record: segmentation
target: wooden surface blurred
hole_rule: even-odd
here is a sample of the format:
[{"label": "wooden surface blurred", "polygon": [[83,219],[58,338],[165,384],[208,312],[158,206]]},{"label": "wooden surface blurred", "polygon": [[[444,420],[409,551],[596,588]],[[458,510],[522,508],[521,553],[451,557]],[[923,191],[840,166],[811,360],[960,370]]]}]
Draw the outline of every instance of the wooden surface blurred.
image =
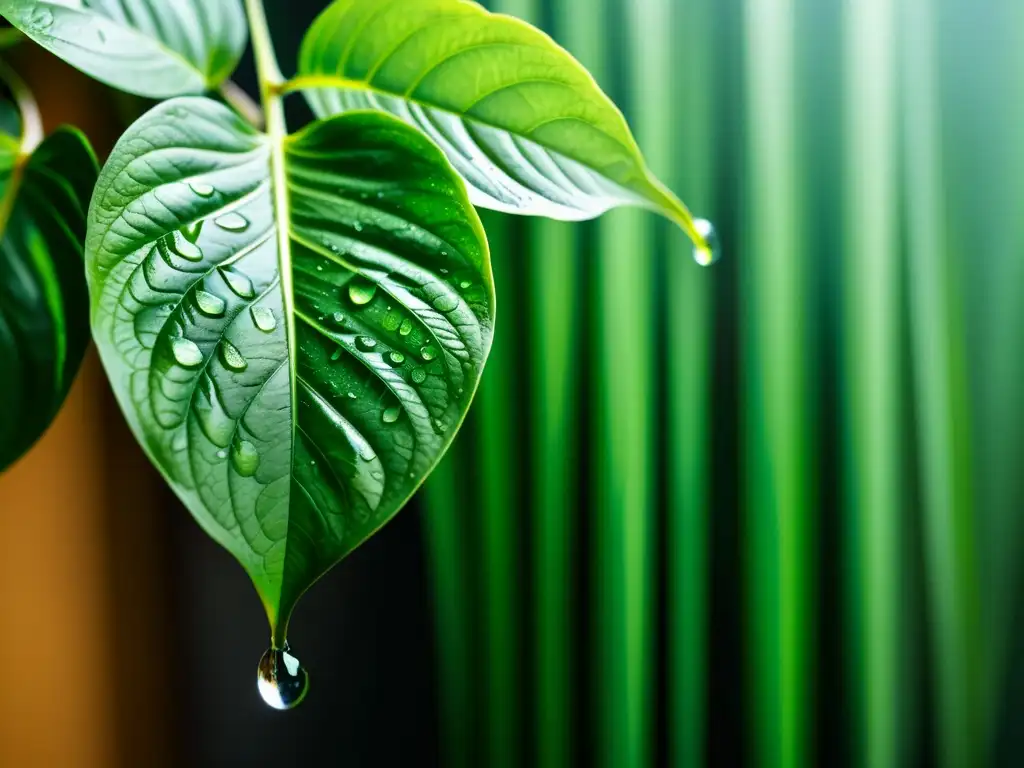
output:
[{"label": "wooden surface blurred", "polygon": [[[36,447],[0,479],[0,631],[7,641],[4,685],[0,689],[0,765],[24,768],[96,768],[170,765],[166,653],[162,645],[168,611],[162,581],[159,491],[151,471],[117,414],[95,353],[91,352],[60,417]],[[49,131],[61,123],[74,123],[86,132],[102,160],[122,128],[107,91],[30,46],[21,46],[7,57],[34,89]]]}]

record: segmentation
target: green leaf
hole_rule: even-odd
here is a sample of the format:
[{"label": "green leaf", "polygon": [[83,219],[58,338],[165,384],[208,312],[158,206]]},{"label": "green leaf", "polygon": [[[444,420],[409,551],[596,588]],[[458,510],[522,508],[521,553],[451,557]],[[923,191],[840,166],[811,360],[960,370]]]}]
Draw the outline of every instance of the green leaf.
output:
[{"label": "green leaf", "polygon": [[278,644],[284,641],[288,618],[301,592],[396,513],[433,468],[454,436],[469,406],[490,346],[494,299],[486,240],[463,186],[443,156],[425,137],[392,117],[375,113],[350,114],[322,121],[289,138],[260,134],[223,106],[204,98],[182,98],[160,105],[128,129],[101,175],[89,217],[88,262],[94,335],[119,401],[137,437],[201,525],[243,563],[261,595]]},{"label": "green leaf", "polygon": [[[61,129],[46,139],[30,157],[22,156],[20,142],[7,132],[0,132],[0,291],[0,400],[4,413],[0,420],[0,471],[11,465],[41,436],[56,415],[65,398],[83,358],[88,341],[86,282],[83,277],[83,249],[88,201],[99,169],[85,137],[72,129]],[[3,126],[17,125],[11,105],[0,101]]]},{"label": "green leaf", "polygon": [[339,0],[324,11],[308,32],[301,49],[299,75],[288,88],[304,91],[315,113],[321,116],[368,108],[386,111],[421,129],[439,146],[466,181],[474,204],[502,211],[568,220],[590,219],[622,204],[650,207],[680,224],[700,244],[704,244],[686,208],[651,175],[622,115],[579,62],[539,30],[518,19],[488,12],[475,3],[457,0]]},{"label": "green leaf", "polygon": [[37,43],[95,79],[129,93],[157,99],[205,91],[216,87],[233,73],[245,48],[247,37],[246,19],[239,0],[22,0],[0,0],[0,14]]}]

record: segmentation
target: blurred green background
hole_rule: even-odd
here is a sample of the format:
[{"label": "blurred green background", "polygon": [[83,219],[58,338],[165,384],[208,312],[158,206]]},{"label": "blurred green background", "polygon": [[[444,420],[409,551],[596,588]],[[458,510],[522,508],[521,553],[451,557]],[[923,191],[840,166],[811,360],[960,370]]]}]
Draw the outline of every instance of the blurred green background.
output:
[{"label": "blurred green background", "polygon": [[[682,235],[649,213],[619,212],[593,224],[569,225],[487,215],[499,295],[498,338],[478,400],[450,456],[406,512],[314,589],[295,617],[293,641],[312,671],[313,691],[301,709],[282,718],[259,705],[251,677],[265,642],[265,621],[241,569],[201,534],[136,453],[92,361],[58,429],[0,487],[4,517],[4,539],[20,542],[3,595],[7,636],[32,638],[0,707],[4,740],[16,765],[441,765],[445,768],[723,766],[1016,766],[1024,764],[1024,613],[1020,609],[1024,531],[1024,300],[1024,2],[1004,0],[489,0],[488,5],[540,24],[577,55],[626,112],[654,170],[718,228],[724,257],[713,268],[698,268]],[[109,99],[45,57],[23,58],[55,121],[62,105],[93,118]],[[68,500],[42,501],[71,444],[90,460],[74,488],[96,479],[95,504],[77,495],[79,534],[68,536]],[[267,1],[285,69],[322,0]],[[118,130],[115,110],[88,130],[103,152]],[[49,520],[30,540],[18,526]],[[47,759],[65,744],[75,759]]]}]

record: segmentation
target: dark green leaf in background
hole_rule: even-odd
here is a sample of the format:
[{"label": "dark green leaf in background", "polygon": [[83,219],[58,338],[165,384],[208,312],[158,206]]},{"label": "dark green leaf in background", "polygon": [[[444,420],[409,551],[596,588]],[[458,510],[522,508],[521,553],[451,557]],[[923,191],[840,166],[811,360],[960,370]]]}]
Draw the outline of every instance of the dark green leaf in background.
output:
[{"label": "dark green leaf in background", "polygon": [[245,48],[247,37],[246,19],[239,0],[0,0],[0,14],[34,41],[90,76],[118,89],[142,96],[160,98],[202,92],[216,87],[233,72]]},{"label": "dark green leaf in background", "polygon": [[40,437],[60,408],[83,358],[88,339],[86,286],[83,277],[83,249],[86,208],[97,174],[97,163],[84,136],[71,129],[61,129],[44,141],[30,156],[23,155],[16,111],[9,102],[1,102],[0,107],[0,227],[0,403],[0,471],[12,464]]},{"label": "dark green leaf in background", "polygon": [[165,102],[138,121],[119,142],[100,178],[89,219],[88,260],[94,334],[119,401],[137,437],[202,526],[244,564],[262,598],[278,644],[283,645],[289,614],[304,589],[397,513],[441,457],[469,407],[490,347],[494,302],[486,239],[462,185],[443,156],[425,137],[390,116],[373,113],[346,115],[315,123],[294,137],[259,134],[220,104],[199,97]]}]

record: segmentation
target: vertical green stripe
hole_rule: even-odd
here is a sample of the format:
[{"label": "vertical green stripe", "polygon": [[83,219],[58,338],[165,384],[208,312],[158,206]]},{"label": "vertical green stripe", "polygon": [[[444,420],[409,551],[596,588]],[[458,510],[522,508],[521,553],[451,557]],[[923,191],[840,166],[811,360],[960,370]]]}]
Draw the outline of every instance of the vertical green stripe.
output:
[{"label": "vertical green stripe", "polygon": [[434,590],[434,612],[437,624],[441,745],[442,764],[451,768],[470,768],[472,763],[470,747],[473,729],[473,713],[470,705],[472,671],[470,665],[470,616],[465,539],[465,528],[459,512],[463,508],[456,484],[456,473],[461,472],[467,458],[461,437],[451,447],[447,456],[434,471],[422,491],[426,509],[424,517],[428,555]]},{"label": "vertical green stripe", "polygon": [[[691,258],[691,244],[673,229],[667,239],[667,316],[669,432],[667,546],[667,716],[669,765],[679,768],[704,764],[706,716],[708,548],[707,509],[709,489],[711,340],[710,287],[722,270],[699,268]],[[715,0],[681,0],[670,7],[670,17],[662,27],[659,44],[671,53],[652,90],[672,110],[660,119],[656,150],[676,171],[667,178],[700,216],[708,213],[712,194],[715,133],[714,110]],[[686,38],[688,45],[675,44]]]},{"label": "vertical green stripe", "polygon": [[928,599],[932,623],[934,682],[938,696],[936,730],[942,764],[954,768],[979,765],[983,762],[979,726],[981,670],[980,649],[976,632],[979,625],[974,525],[970,483],[969,425],[964,359],[964,332],[957,278],[946,242],[948,225],[944,195],[937,68],[936,23],[933,3],[928,0],[904,0],[905,77],[903,90],[909,247],[910,310],[923,502]]},{"label": "vertical green stripe", "polygon": [[749,138],[748,209],[744,239],[746,318],[746,382],[747,476],[750,630],[755,764],[766,766],[800,767],[809,761],[809,698],[813,654],[808,541],[810,475],[808,415],[810,404],[806,267],[800,234],[801,209],[798,197],[798,170],[795,64],[795,6],[793,0],[746,0],[747,77]]},{"label": "vertical green stripe", "polygon": [[899,262],[897,244],[897,170],[895,104],[895,7],[892,0],[863,0],[846,4],[845,128],[847,196],[844,266],[847,432],[850,479],[847,488],[848,539],[851,550],[851,573],[855,575],[851,604],[855,631],[849,676],[855,707],[855,744],[860,751],[856,763],[875,768],[893,768],[899,763],[900,701],[905,682],[899,671],[901,628],[900,526],[903,508],[900,486]]}]

